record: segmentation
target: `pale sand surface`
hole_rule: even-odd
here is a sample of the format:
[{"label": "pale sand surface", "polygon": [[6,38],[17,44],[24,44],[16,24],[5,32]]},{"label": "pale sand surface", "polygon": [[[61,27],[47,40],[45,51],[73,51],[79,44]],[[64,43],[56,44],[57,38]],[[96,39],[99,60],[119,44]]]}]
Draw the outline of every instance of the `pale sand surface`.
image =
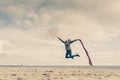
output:
[{"label": "pale sand surface", "polygon": [[0,67],[0,80],[120,80],[120,69],[112,69],[98,68],[98,69],[89,67],[85,68],[77,67]]}]

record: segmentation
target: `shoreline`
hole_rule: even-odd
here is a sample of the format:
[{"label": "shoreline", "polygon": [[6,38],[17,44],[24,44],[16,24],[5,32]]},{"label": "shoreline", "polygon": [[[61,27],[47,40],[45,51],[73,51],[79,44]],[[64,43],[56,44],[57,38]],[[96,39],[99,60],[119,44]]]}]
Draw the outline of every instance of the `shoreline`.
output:
[{"label": "shoreline", "polygon": [[43,66],[39,65],[35,66],[37,65],[0,65],[0,68],[5,67],[17,67],[15,68],[20,67],[33,68],[71,68],[75,69],[73,68],[84,69],[114,69],[112,70],[117,69],[119,70],[120,68],[120,66],[69,66],[67,65],[68,66],[55,65],[50,66],[52,65],[41,65]]}]

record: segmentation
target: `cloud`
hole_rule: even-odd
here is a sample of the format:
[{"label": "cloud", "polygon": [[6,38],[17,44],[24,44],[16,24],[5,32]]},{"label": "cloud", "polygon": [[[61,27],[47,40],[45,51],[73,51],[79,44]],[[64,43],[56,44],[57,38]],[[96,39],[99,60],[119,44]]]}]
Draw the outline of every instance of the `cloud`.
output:
[{"label": "cloud", "polygon": [[0,20],[0,24],[3,24],[5,22],[2,20]]}]

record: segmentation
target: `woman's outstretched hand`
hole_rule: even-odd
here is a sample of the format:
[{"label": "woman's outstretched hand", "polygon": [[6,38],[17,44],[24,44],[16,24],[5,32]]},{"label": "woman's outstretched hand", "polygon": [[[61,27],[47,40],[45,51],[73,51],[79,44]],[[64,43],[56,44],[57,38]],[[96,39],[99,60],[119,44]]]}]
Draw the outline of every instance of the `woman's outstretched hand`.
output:
[{"label": "woman's outstretched hand", "polygon": [[57,39],[60,39],[58,36]]},{"label": "woman's outstretched hand", "polygon": [[75,39],[80,41],[82,39]]}]

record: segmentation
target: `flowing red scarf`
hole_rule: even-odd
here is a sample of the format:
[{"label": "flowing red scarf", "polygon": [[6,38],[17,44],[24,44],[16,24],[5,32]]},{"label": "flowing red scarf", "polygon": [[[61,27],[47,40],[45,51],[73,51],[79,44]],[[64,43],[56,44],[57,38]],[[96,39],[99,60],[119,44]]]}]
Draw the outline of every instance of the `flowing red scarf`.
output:
[{"label": "flowing red scarf", "polygon": [[89,65],[92,66],[93,66],[92,62],[88,53],[88,52],[84,46],[84,45],[81,39],[79,39],[80,42],[84,50],[85,51],[89,61]]}]

